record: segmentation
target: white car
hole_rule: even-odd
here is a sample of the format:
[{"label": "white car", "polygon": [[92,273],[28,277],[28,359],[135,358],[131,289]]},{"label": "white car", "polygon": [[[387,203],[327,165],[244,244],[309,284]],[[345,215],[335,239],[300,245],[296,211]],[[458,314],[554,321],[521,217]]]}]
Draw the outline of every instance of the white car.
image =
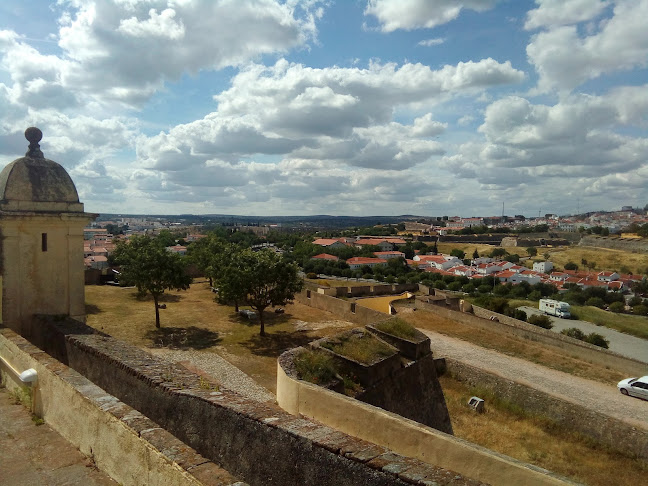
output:
[{"label": "white car", "polygon": [[648,375],[638,378],[631,378],[625,379],[619,382],[617,386],[622,394],[636,397],[648,400]]}]

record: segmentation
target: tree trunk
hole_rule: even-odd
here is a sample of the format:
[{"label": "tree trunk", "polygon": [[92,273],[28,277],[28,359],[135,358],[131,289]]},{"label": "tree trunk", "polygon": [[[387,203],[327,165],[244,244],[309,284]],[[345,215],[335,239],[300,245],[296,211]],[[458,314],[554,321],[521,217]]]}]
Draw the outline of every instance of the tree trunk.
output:
[{"label": "tree trunk", "polygon": [[156,328],[160,328],[160,321],[159,312],[158,297],[155,293],[153,296],[155,305],[156,317]]},{"label": "tree trunk", "polygon": [[209,283],[210,287],[214,288],[213,287],[213,280],[212,276],[209,276]]},{"label": "tree trunk", "polygon": [[235,308],[235,312],[238,313],[239,311],[239,305],[237,300],[235,300],[234,303]]},{"label": "tree trunk", "polygon": [[265,336],[266,335],[265,332],[263,316],[263,309],[260,309],[258,310],[260,322],[260,334],[261,336]]}]

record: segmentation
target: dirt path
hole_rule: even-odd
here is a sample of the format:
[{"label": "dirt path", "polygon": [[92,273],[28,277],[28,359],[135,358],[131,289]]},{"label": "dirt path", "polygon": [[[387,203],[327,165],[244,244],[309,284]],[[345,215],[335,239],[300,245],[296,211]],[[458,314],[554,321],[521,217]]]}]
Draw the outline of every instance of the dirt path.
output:
[{"label": "dirt path", "polygon": [[432,349],[436,357],[449,357],[517,382],[521,383],[615,418],[621,419],[648,430],[648,401],[624,396],[619,393],[615,383],[607,385],[571,375],[520,359],[477,346],[462,340],[450,337],[431,331],[419,329],[430,337]]}]

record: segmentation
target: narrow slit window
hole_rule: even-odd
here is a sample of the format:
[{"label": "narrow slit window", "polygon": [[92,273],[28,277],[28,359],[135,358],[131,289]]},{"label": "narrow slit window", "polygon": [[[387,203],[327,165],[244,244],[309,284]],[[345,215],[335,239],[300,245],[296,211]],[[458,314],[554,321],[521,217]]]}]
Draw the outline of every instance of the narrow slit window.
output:
[{"label": "narrow slit window", "polygon": [[47,251],[47,233],[42,233],[41,244],[42,242],[42,251],[45,252]]}]

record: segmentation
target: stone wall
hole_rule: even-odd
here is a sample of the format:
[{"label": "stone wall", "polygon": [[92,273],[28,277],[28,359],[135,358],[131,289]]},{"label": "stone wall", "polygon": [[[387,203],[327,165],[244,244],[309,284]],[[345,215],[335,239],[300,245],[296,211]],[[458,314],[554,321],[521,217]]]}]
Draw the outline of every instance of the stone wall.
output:
[{"label": "stone wall", "polygon": [[[574,483],[547,471],[475,445],[388,411],[304,381],[296,379],[286,362],[284,353],[277,362],[277,399],[280,406],[292,414],[311,418],[345,433],[391,449],[400,454],[449,469],[489,484],[515,486],[565,485]],[[425,484],[443,484],[431,481]]]},{"label": "stone wall", "polygon": [[436,481],[441,484],[474,485],[478,484],[449,471],[427,465],[420,461],[395,454],[387,449],[350,436],[310,420],[292,416],[271,403],[258,403],[225,389],[215,390],[204,386],[197,375],[108,336],[83,331],[81,323],[40,318],[38,325],[48,327],[50,337],[59,336],[50,350],[48,339],[43,343],[47,351],[59,354],[58,358],[125,403],[142,413],[204,456],[219,463],[228,471],[253,485],[279,484],[284,485],[386,485],[403,486],[407,484],[424,485],[426,481]]},{"label": "stone wall", "polygon": [[[472,306],[473,310],[482,317],[467,313],[456,311],[440,306],[426,303],[417,299],[417,307],[443,317],[460,322],[467,325],[487,330],[494,330],[526,339],[532,342],[539,342],[556,348],[561,352],[573,357],[601,365],[610,367],[626,373],[630,376],[642,376],[648,372],[648,364],[618,354],[567,336],[544,329],[476,306]],[[492,315],[496,315],[500,322],[489,320]]]},{"label": "stone wall", "polygon": [[[0,328],[0,358],[19,371],[32,368],[37,371],[38,380],[32,388],[31,399],[35,414],[86,455],[91,457],[96,465],[120,484],[127,486],[156,485],[170,486],[201,485],[207,486],[244,485],[222,468],[200,455],[149,419],[92,383],[80,374],[47,355],[7,328]],[[0,381],[10,390],[22,385],[12,371],[2,367],[0,360]]]},{"label": "stone wall", "polygon": [[441,386],[438,380],[435,364],[432,354],[428,354],[409,365],[399,369],[362,393],[354,397],[358,400],[381,408],[449,434],[453,433],[449,415]]},{"label": "stone wall", "polygon": [[616,236],[611,236],[605,237],[593,235],[582,236],[579,246],[592,247],[606,248],[627,251],[635,253],[648,253],[648,238],[641,238],[637,239],[631,238],[623,238]]},{"label": "stone wall", "polygon": [[450,358],[446,357],[446,365],[449,374],[455,378],[468,384],[473,387],[490,391],[499,398],[519,406],[527,413],[549,418],[570,430],[576,431],[601,443],[613,449],[633,457],[648,459],[648,431],[611,417],[596,412],[569,401],[542,392],[529,386],[518,383]]},{"label": "stone wall", "polygon": [[342,318],[351,322],[363,325],[387,319],[389,315],[378,311],[357,305],[353,302],[322,294],[315,291],[304,290],[295,296],[295,300],[300,303],[306,305],[333,313]]}]

